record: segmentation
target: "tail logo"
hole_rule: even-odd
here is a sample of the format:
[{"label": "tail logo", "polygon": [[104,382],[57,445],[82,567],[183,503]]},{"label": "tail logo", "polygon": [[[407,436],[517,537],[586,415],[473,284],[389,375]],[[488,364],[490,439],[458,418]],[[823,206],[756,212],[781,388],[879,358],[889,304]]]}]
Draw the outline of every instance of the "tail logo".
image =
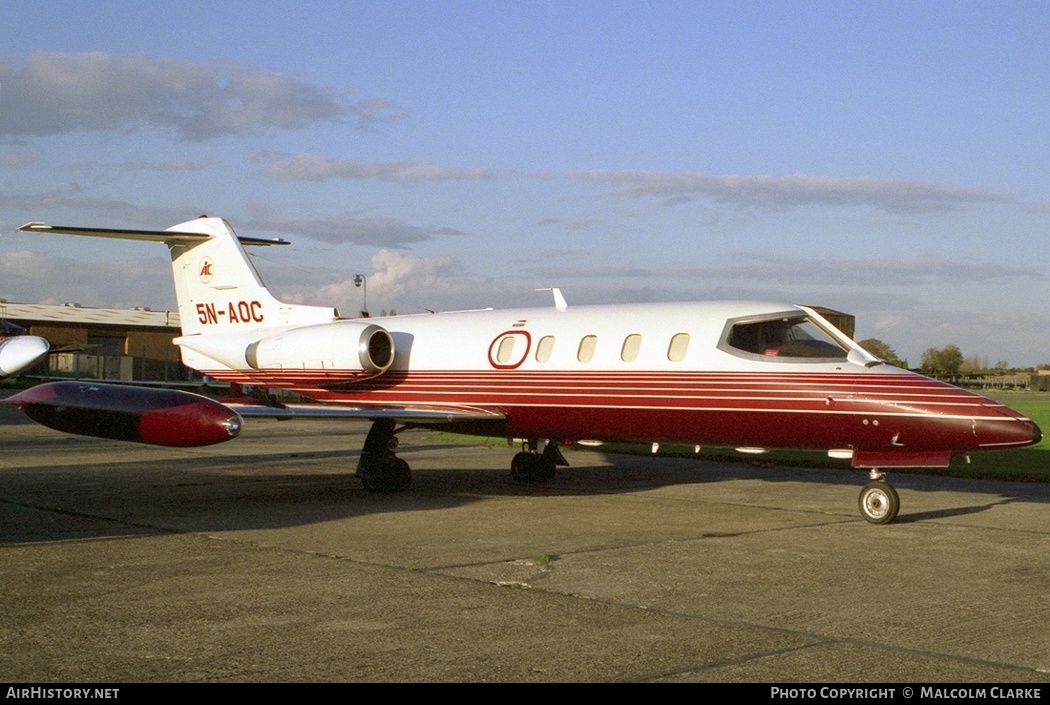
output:
[{"label": "tail logo", "polygon": [[213,276],[213,261],[208,257],[203,257],[200,264],[199,277],[202,283],[209,284]]}]

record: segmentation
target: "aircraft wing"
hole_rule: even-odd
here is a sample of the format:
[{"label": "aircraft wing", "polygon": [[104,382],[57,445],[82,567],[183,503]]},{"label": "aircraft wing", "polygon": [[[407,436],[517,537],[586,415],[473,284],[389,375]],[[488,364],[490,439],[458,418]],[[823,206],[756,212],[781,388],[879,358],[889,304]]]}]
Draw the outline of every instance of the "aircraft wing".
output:
[{"label": "aircraft wing", "polygon": [[478,407],[433,405],[416,407],[302,404],[269,404],[242,397],[215,399],[175,389],[79,381],[57,381],[38,385],[1,400],[0,404],[14,406],[38,423],[63,432],[173,447],[194,447],[227,441],[238,435],[245,417],[282,419],[305,418],[353,418],[367,420],[383,420],[422,425],[453,425],[499,431],[505,418],[502,413]]}]

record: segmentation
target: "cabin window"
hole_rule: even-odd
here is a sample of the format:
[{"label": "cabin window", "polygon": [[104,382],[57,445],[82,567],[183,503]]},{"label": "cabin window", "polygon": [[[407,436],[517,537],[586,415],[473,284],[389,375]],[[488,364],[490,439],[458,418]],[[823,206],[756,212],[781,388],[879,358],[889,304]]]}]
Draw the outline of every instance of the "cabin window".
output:
[{"label": "cabin window", "polygon": [[538,343],[536,351],[536,361],[542,363],[550,360],[555,340],[554,336],[544,336]]},{"label": "cabin window", "polygon": [[632,362],[636,360],[639,354],[642,336],[638,334],[631,334],[625,338],[621,352],[621,359],[625,362]]},{"label": "cabin window", "polygon": [[667,354],[668,359],[673,362],[679,362],[684,359],[689,345],[690,337],[688,333],[680,333],[672,336],[669,346]]},{"label": "cabin window", "polygon": [[725,339],[725,344],[730,348],[729,352],[742,352],[767,358],[808,359],[844,359],[850,350],[805,315],[780,317],[757,321],[744,321],[733,323]]},{"label": "cabin window", "polygon": [[514,347],[516,336],[508,335],[501,340],[498,347],[496,356],[497,362],[504,364],[508,363],[511,359]]},{"label": "cabin window", "polygon": [[597,341],[597,336],[591,335],[587,335],[581,341],[578,350],[578,360],[585,363],[591,361],[594,355]]}]

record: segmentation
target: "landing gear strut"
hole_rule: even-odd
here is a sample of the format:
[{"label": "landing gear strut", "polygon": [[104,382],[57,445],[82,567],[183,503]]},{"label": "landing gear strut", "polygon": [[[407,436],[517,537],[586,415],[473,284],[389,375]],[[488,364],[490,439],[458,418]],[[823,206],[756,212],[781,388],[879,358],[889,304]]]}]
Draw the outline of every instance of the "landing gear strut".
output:
[{"label": "landing gear strut", "polygon": [[407,462],[397,457],[394,451],[398,444],[395,432],[395,421],[386,419],[381,419],[374,422],[366,438],[355,474],[362,479],[365,490],[375,493],[398,493],[406,491],[410,488],[412,480],[411,471]]},{"label": "landing gear strut", "polygon": [[539,442],[533,438],[523,444],[523,450],[514,456],[511,466],[511,474],[514,481],[525,484],[538,484],[550,481],[554,476],[557,465],[568,466],[556,443],[548,440],[543,441],[542,451],[538,451]]},{"label": "landing gear strut", "polygon": [[873,468],[869,474],[871,480],[862,490],[858,499],[858,505],[863,518],[872,524],[887,524],[893,521],[897,516],[900,504],[898,495],[895,489],[885,481],[885,474]]}]

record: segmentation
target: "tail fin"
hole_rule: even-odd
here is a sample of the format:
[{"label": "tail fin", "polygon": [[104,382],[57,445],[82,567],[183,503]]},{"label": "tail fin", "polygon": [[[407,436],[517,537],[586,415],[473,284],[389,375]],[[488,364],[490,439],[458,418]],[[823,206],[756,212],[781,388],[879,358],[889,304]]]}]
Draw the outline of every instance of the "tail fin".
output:
[{"label": "tail fin", "polygon": [[225,219],[203,216],[161,231],[122,230],[53,226],[35,222],[24,225],[19,230],[161,242],[165,243],[171,252],[173,275],[183,335],[188,336],[204,333],[235,332],[330,322],[339,316],[334,308],[286,304],[278,301],[270,294],[244,250],[242,245],[284,245],[287,241],[239,238]]},{"label": "tail fin", "polygon": [[242,243],[252,245],[288,244],[282,240],[269,241],[238,238],[229,224],[222,218],[200,218],[168,228],[167,233],[191,233],[208,235],[208,239],[199,241],[169,240],[176,293],[184,336],[198,333],[245,331],[255,329],[329,322],[337,318],[337,311],[331,308],[286,304],[275,299],[266,288],[254,266],[245,253]]}]

